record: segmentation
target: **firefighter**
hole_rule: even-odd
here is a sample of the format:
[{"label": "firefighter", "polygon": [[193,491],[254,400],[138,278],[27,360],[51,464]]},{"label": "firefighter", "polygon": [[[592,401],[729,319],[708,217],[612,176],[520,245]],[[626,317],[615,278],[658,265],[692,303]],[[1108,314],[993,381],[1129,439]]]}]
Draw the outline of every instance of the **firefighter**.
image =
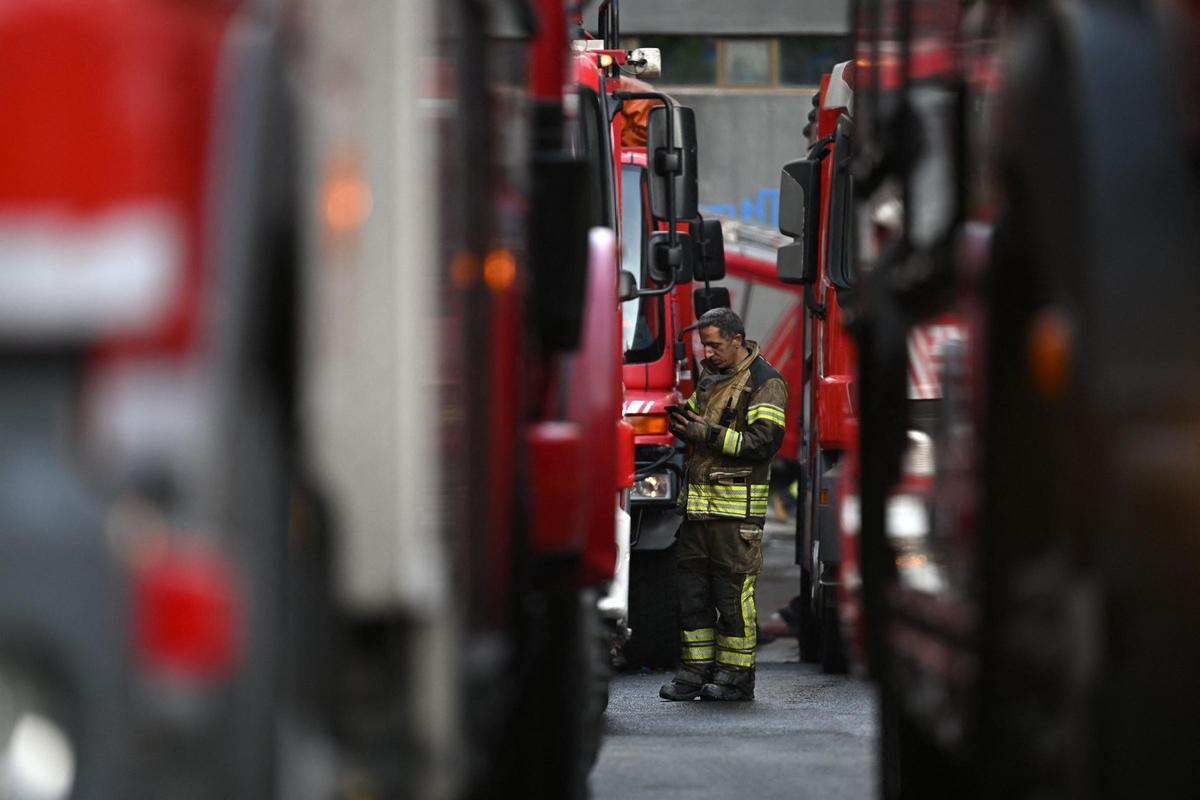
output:
[{"label": "firefighter", "polygon": [[688,444],[685,487],[679,498],[685,519],[679,530],[676,556],[681,635],[681,664],[674,678],[660,689],[662,699],[752,700],[754,691],[756,632],[755,584],[762,565],[762,537],[767,507],[770,464],[784,437],[788,389],[778,372],[759,354],[758,344],[746,339],[743,321],[730,309],[710,309],[700,318],[698,330],[705,352],[696,389],[681,412],[671,415],[671,431]]}]

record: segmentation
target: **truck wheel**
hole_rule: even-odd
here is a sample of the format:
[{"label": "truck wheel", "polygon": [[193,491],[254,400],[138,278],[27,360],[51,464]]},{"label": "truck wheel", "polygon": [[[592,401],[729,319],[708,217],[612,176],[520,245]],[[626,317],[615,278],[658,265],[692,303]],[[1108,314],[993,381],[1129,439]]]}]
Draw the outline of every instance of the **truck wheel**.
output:
[{"label": "truck wheel", "polygon": [[972,795],[959,767],[907,719],[896,698],[894,688],[884,685],[880,693],[880,748],[882,800],[950,800]]},{"label": "truck wheel", "polygon": [[821,617],[820,642],[819,647],[822,672],[828,674],[845,674],[847,670],[847,664],[836,606],[824,602],[822,597],[821,606],[822,610]]},{"label": "truck wheel", "polygon": [[817,663],[820,659],[820,620],[813,611],[814,599],[810,574],[805,572],[802,567],[799,603],[798,638],[800,659],[804,663]]},{"label": "truck wheel", "polygon": [[587,779],[596,761],[603,736],[604,715],[608,705],[611,672],[609,650],[611,637],[600,620],[595,592],[588,591],[581,594],[581,616],[577,674],[581,677],[577,701],[581,708],[577,782],[574,788],[579,798],[587,798]]},{"label": "truck wheel", "polygon": [[679,653],[679,633],[674,556],[676,551],[673,547],[659,551],[632,551],[630,566],[629,616],[632,635],[623,648],[623,653],[630,667],[673,668],[676,664]]}]

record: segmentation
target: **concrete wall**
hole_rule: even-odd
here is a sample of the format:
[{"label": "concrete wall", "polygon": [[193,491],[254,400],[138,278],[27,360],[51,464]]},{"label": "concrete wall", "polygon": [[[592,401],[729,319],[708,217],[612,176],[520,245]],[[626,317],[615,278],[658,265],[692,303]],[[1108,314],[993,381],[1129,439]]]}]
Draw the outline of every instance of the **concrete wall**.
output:
[{"label": "concrete wall", "polygon": [[[704,216],[718,216],[773,230],[777,229],[779,175],[784,162],[802,156],[801,132],[811,106],[811,92],[797,91],[752,92],[671,89],[671,93],[683,104],[696,110],[701,204]],[[733,295],[733,309],[743,315],[749,337],[763,342],[787,310],[794,308],[795,297],[767,286],[750,287],[742,281],[729,279],[724,282]]]},{"label": "concrete wall", "polygon": [[802,155],[803,148],[801,132],[807,120],[812,94],[806,91],[745,92],[669,89],[681,104],[692,107],[696,113],[699,154],[700,200],[708,212],[771,228],[777,227],[777,198],[780,170],[784,163]]}]

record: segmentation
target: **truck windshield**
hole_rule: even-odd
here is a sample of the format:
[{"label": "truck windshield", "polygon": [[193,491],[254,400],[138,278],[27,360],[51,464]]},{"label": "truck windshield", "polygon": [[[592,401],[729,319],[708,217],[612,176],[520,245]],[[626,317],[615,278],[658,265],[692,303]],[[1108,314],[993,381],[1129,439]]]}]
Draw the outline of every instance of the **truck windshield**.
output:
[{"label": "truck windshield", "polygon": [[[644,168],[626,164],[622,167],[621,204],[622,269],[632,272],[640,289],[649,285],[645,253],[647,215],[644,199]],[[661,296],[629,300],[622,306],[623,345],[626,363],[645,363],[657,360],[661,356],[664,346],[664,303]]]}]

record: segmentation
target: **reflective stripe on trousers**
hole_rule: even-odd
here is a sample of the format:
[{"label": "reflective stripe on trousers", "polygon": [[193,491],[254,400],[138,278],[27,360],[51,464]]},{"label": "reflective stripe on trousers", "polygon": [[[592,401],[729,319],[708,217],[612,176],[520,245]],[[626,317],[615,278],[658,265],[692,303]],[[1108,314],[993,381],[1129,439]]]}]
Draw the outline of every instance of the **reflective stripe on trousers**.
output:
[{"label": "reflective stripe on trousers", "polygon": [[714,661],[715,651],[714,637],[716,633],[714,628],[706,627],[697,629],[681,631],[681,660],[687,665],[695,665],[710,664]]},{"label": "reflective stripe on trousers", "polygon": [[742,635],[736,636],[718,635],[716,639],[716,661],[718,665],[740,669],[753,669],[755,665],[755,657],[757,640],[756,609],[755,597],[756,575],[746,575],[743,580],[740,597],[740,606],[743,625]]}]

